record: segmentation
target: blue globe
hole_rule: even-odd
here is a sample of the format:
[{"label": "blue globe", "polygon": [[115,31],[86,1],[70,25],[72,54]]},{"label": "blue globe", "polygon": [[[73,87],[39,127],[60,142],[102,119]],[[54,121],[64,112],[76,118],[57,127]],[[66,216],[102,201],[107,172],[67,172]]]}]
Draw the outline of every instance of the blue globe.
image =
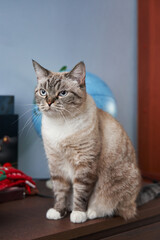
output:
[{"label": "blue globe", "polygon": [[[86,87],[87,93],[91,95],[93,98],[98,108],[99,108],[107,112],[113,116],[114,117],[118,116],[117,115],[117,108],[116,101],[114,97],[112,92],[106,83],[101,79],[97,76],[91,73],[87,72],[86,75]],[[41,137],[41,124],[42,116],[40,111],[39,110],[37,105],[35,104],[34,103],[32,114],[32,118],[34,127],[39,136]]]}]

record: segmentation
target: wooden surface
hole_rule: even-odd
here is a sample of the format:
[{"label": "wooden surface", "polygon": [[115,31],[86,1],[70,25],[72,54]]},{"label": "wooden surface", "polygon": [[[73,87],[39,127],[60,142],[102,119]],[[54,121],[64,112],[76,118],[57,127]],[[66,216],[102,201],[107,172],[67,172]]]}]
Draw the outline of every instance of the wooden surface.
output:
[{"label": "wooden surface", "polygon": [[160,151],[159,147],[160,129],[160,63],[160,0],[139,0],[138,3],[138,141],[139,163],[143,175],[149,178],[154,179],[160,180]]},{"label": "wooden surface", "polygon": [[[44,198],[36,196],[28,197],[23,200],[19,200],[11,202],[5,203],[0,204],[0,240],[6,240],[10,239],[15,240],[45,239],[49,240],[54,239],[58,240],[73,239],[88,239],[106,239],[110,240],[123,239],[131,239],[160,240],[156,237],[160,235],[159,225],[160,217],[160,199],[157,199],[147,204],[140,208],[138,214],[137,218],[131,221],[125,222],[122,218],[118,217],[114,217],[110,218],[93,220],[88,221],[82,224],[74,224],[69,221],[69,216],[63,219],[55,221],[53,220],[47,220],[45,216],[47,209],[52,206],[52,199],[48,198]],[[39,185],[43,193],[48,193],[44,191],[43,182],[40,182]],[[144,238],[141,236],[145,236]]]},{"label": "wooden surface", "polygon": [[102,239],[104,240],[106,239],[109,240],[128,240],[132,239],[139,240],[148,239],[146,240],[151,240],[155,239],[158,240],[160,239],[160,223],[157,223],[149,225],[139,228],[129,231],[127,231],[123,233],[117,234],[117,235],[106,238]]}]

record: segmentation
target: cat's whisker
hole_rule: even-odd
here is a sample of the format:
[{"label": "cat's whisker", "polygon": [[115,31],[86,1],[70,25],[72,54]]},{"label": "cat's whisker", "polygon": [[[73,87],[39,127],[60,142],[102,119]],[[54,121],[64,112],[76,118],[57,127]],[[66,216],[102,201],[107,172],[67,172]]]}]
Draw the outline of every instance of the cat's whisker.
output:
[{"label": "cat's whisker", "polygon": [[71,115],[73,114],[68,110],[64,108],[63,110],[69,113],[71,117],[75,118]]},{"label": "cat's whisker", "polygon": [[66,122],[66,120],[61,110],[63,109],[58,108],[60,109],[56,108],[55,110],[59,113],[60,113],[65,122]]},{"label": "cat's whisker", "polygon": [[63,112],[60,111],[60,113],[62,116],[67,125],[67,127],[69,127],[68,123],[63,113]]},{"label": "cat's whisker", "polygon": [[[33,118],[31,124],[27,132],[26,137],[28,135],[29,132],[34,125],[34,122],[36,123],[39,118],[40,115],[37,115],[37,116],[33,116]],[[35,121],[33,122],[33,121]]]},{"label": "cat's whisker", "polygon": [[21,136],[25,128],[30,124],[32,120],[32,116],[31,115],[25,123],[22,129],[18,132],[19,136]]},{"label": "cat's whisker", "polygon": [[[30,104],[16,104],[16,106],[34,106],[36,104],[34,103]],[[37,103],[36,105],[38,105]]]},{"label": "cat's whisker", "polygon": [[13,125],[18,121],[24,117],[25,115],[31,111],[33,110],[31,109],[29,109],[21,115],[20,114],[20,118],[19,116],[18,119],[13,122],[12,125]]},{"label": "cat's whisker", "polygon": [[[61,108],[61,109],[69,113],[72,118],[75,118],[72,112],[65,108],[64,107],[63,105]],[[79,113],[82,113],[79,109],[74,106],[75,109],[79,111]]]},{"label": "cat's whisker", "polygon": [[[64,120],[68,128],[70,128],[70,125],[68,123],[67,119],[65,118],[65,116],[62,111],[59,109],[59,110],[57,109],[59,113],[61,114],[62,117]],[[64,109],[63,109],[64,110]],[[59,111],[60,110],[60,111]]]},{"label": "cat's whisker", "polygon": [[56,107],[57,109],[68,112],[70,115],[70,116],[74,118],[72,115],[72,113],[68,110],[63,107],[65,106],[60,106],[62,107]]},{"label": "cat's whisker", "polygon": [[[57,106],[55,107],[61,109],[69,113],[70,113],[70,115],[74,118],[73,114],[72,113],[72,112],[67,109],[62,105],[61,107],[57,107]],[[76,107],[73,105],[71,106],[76,109],[78,111],[80,112],[78,113],[82,113],[82,111],[81,111]]]}]

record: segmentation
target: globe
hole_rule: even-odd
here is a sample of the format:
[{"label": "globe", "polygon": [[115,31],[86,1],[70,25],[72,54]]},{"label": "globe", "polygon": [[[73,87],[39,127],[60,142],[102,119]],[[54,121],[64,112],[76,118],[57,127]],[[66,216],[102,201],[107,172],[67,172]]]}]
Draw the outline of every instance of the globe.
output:
[{"label": "globe", "polygon": [[[91,73],[87,72],[86,75],[86,89],[87,93],[91,95],[95,102],[98,108],[99,108],[107,112],[116,118],[117,114],[117,106],[116,101],[111,90],[105,82],[97,76]],[[32,119],[34,127],[38,135],[41,137],[41,127],[42,115],[37,105],[35,103],[33,106],[32,115]]]}]

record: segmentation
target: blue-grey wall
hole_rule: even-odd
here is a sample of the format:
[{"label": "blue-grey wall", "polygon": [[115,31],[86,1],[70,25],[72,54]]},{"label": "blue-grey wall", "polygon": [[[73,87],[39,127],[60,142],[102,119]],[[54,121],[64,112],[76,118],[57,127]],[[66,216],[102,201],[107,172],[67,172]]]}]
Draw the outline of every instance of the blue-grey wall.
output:
[{"label": "blue-grey wall", "polygon": [[67,65],[71,69],[79,60],[84,60],[88,71],[94,73],[106,81],[114,93],[118,106],[118,119],[126,130],[135,146],[137,142],[137,53],[137,5],[136,0],[49,0],[13,0],[0,1],[0,95],[7,94],[11,94],[15,95],[15,112],[20,115],[19,124],[19,168],[35,178],[45,178],[49,176],[45,155],[42,143],[29,122],[31,119],[31,105],[33,101],[33,94],[36,80],[31,61],[32,58],[51,70],[58,71],[62,65]]}]

